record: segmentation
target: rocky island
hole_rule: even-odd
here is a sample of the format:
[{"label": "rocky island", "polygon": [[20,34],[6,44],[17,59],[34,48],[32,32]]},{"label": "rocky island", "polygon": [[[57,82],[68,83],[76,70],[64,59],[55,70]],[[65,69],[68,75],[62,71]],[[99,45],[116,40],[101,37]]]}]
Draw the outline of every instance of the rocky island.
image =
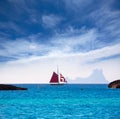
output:
[{"label": "rocky island", "polygon": [[120,80],[116,80],[114,81],[109,83],[108,86],[110,88],[120,88]]},{"label": "rocky island", "polygon": [[11,85],[4,84],[0,84],[0,90],[27,90],[27,88],[23,88]]}]

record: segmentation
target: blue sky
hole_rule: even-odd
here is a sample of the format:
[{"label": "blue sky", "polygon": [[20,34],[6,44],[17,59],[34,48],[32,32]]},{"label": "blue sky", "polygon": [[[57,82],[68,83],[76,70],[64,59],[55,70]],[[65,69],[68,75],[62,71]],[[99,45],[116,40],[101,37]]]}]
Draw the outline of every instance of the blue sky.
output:
[{"label": "blue sky", "polygon": [[[3,76],[4,80],[8,80],[10,74],[8,73],[11,69],[15,73],[14,67],[19,70],[21,68],[17,65],[24,62],[22,69],[27,71],[28,67],[33,69],[40,70],[37,66],[39,65],[41,68],[41,64],[48,64],[42,67],[49,69],[48,72],[50,72],[50,64],[55,67],[57,64],[64,65],[62,69],[68,77],[72,77],[72,79],[83,76],[89,75],[95,69],[102,69],[105,76],[107,80],[114,80],[114,76],[115,77],[119,78],[120,56],[120,1],[118,0],[63,0],[8,0],[0,0],[0,67],[0,74],[8,74],[8,76]],[[71,62],[69,58],[78,60],[74,63],[75,71],[73,75],[69,70],[68,70]],[[84,69],[84,66],[86,66],[86,74],[78,68],[85,64],[82,68]],[[21,81],[17,78],[23,73],[16,72],[16,80]],[[39,74],[33,74],[32,79],[36,78],[36,81],[42,77],[34,77]],[[114,75],[111,79],[111,75],[107,72],[110,72],[114,69]],[[51,60],[49,58],[57,59],[54,61],[48,62]],[[113,66],[108,65],[108,62],[113,64]],[[15,78],[11,77],[10,82]],[[98,68],[94,65],[97,63]],[[32,63],[35,62],[35,65],[32,65]],[[23,74],[22,79],[25,78]],[[59,60],[60,58],[65,60]],[[72,75],[70,76],[68,72]],[[111,69],[110,71],[107,69]],[[49,73],[47,78],[49,77]]]}]

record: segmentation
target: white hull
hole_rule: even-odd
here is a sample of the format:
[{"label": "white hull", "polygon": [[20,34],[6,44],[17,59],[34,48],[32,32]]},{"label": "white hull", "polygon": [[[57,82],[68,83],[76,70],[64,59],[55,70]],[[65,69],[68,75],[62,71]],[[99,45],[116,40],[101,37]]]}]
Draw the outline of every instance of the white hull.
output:
[{"label": "white hull", "polygon": [[65,82],[62,82],[58,83],[49,83],[52,85],[62,85],[67,83]]}]

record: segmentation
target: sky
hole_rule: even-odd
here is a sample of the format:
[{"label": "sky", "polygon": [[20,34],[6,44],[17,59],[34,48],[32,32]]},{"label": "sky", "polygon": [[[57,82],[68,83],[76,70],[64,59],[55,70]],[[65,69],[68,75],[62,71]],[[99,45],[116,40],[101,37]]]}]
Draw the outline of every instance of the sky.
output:
[{"label": "sky", "polygon": [[67,78],[68,83],[72,81],[72,83],[105,83],[106,81],[110,82],[114,80],[120,79],[120,0],[0,0],[0,83],[49,83],[50,77],[51,79],[52,72],[57,70],[57,66],[58,64],[60,72]]}]

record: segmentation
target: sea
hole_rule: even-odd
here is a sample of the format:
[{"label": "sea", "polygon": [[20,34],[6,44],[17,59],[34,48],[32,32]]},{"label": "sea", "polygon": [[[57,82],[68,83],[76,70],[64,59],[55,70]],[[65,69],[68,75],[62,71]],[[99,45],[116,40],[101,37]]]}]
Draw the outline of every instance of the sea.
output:
[{"label": "sea", "polygon": [[29,90],[5,91],[0,91],[0,119],[120,119],[120,89],[111,89],[107,87],[107,84],[73,84],[59,85],[39,84],[16,84],[16,86],[25,87],[29,88],[27,89]]}]

